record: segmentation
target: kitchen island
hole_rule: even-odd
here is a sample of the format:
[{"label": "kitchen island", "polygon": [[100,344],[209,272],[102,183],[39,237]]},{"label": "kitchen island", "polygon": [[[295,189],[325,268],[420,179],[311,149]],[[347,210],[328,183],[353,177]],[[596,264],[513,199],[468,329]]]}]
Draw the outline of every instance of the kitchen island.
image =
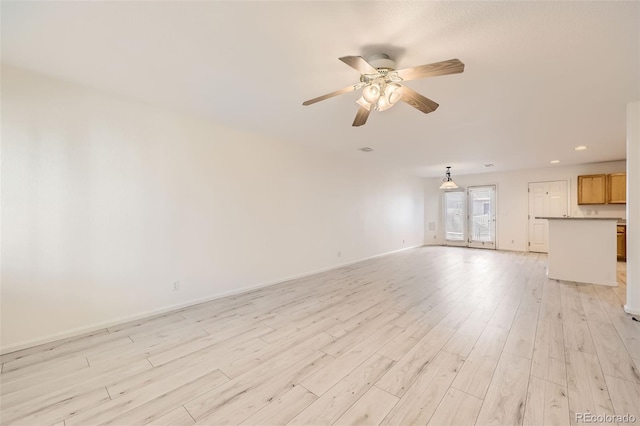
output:
[{"label": "kitchen island", "polygon": [[548,232],[548,261],[547,274],[548,278],[560,280],[611,286],[617,286],[616,273],[616,251],[617,239],[616,226],[619,218],[567,217],[537,217],[537,219],[547,219],[549,223]]}]

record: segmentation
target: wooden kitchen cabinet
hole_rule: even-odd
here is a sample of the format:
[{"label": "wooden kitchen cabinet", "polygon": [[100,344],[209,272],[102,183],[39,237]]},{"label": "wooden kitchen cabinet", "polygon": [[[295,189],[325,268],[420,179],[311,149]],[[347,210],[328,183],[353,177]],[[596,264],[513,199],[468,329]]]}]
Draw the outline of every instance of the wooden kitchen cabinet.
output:
[{"label": "wooden kitchen cabinet", "polygon": [[617,259],[619,260],[626,261],[626,226],[622,225],[617,225]]},{"label": "wooden kitchen cabinet", "polygon": [[607,202],[611,204],[626,204],[626,173],[618,173],[607,175]]},{"label": "wooden kitchen cabinet", "polygon": [[578,176],[578,204],[605,204],[607,201],[607,174],[598,174],[596,175],[586,175]]}]

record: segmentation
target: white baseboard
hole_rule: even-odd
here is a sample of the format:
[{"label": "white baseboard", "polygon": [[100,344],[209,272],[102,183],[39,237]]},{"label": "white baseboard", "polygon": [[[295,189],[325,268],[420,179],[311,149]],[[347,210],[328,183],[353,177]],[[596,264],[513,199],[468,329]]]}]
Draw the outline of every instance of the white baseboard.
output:
[{"label": "white baseboard", "polygon": [[640,307],[631,307],[627,305],[624,305],[624,311],[629,314],[636,315],[640,315]]},{"label": "white baseboard", "polygon": [[368,260],[424,246],[422,244],[391,251],[360,259],[326,267],[303,273],[289,276],[283,278],[213,295],[208,296],[152,310],[142,312],[137,314],[120,317],[105,321],[71,329],[60,332],[47,335],[39,338],[31,339],[1,347],[0,350],[1,355],[29,348],[62,340],[76,338],[128,322],[161,315],[184,308],[226,297],[248,292],[295,279],[301,278],[336,269]]}]

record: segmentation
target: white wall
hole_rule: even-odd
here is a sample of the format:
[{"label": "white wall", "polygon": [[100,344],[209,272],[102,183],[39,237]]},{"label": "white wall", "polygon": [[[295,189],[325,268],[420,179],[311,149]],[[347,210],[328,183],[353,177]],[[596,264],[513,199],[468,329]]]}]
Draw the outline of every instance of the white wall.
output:
[{"label": "white wall", "polygon": [[625,310],[630,313],[640,315],[640,101],[628,104],[627,109],[627,157],[628,161],[627,168],[627,243],[627,294]]},{"label": "white wall", "polygon": [[[626,161],[611,162],[569,166],[552,167],[541,169],[470,175],[456,175],[452,168],[452,177],[457,184],[462,187],[493,184],[497,185],[497,248],[504,250],[527,251],[528,235],[528,183],[561,180],[569,180],[570,194],[570,215],[576,217],[591,215],[601,217],[615,217],[626,218],[626,205],[577,205],[577,176],[587,174],[626,172]],[[425,179],[425,244],[444,244],[444,239],[442,198],[441,191],[437,190],[443,179]],[[427,225],[431,222],[436,223],[436,232],[430,232]]]},{"label": "white wall", "polygon": [[438,187],[442,184],[441,180],[430,179],[426,179],[424,194],[424,200],[425,222],[424,227],[425,231],[424,240],[426,245],[441,245],[444,240],[444,231],[442,225],[443,215],[441,214],[442,208],[442,192]]},{"label": "white wall", "polygon": [[[223,127],[209,121],[122,99],[13,68],[2,67],[2,253],[1,290],[3,352],[87,331],[115,322],[264,284],[424,243],[423,179],[368,168],[309,148]],[[180,280],[181,290],[172,292],[172,282]]]}]

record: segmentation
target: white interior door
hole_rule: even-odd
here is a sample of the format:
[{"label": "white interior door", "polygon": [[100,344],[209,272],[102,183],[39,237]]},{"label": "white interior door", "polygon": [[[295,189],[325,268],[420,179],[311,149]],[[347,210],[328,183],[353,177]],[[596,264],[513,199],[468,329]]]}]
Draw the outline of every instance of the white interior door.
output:
[{"label": "white interior door", "polygon": [[548,253],[548,221],[544,219],[536,219],[536,217],[566,217],[568,213],[568,188],[567,181],[553,181],[551,182],[537,182],[529,183],[528,193],[529,199],[529,214],[528,218],[529,226],[529,251]]},{"label": "white interior door", "polygon": [[466,229],[466,192],[462,190],[457,191],[447,191],[443,193],[444,200],[445,234],[445,245],[462,246],[467,246]]},{"label": "white interior door", "polygon": [[468,220],[469,237],[468,242],[469,247],[495,249],[496,245],[496,189],[495,185],[488,185],[486,186],[474,186],[468,188],[468,207],[469,211]]}]

